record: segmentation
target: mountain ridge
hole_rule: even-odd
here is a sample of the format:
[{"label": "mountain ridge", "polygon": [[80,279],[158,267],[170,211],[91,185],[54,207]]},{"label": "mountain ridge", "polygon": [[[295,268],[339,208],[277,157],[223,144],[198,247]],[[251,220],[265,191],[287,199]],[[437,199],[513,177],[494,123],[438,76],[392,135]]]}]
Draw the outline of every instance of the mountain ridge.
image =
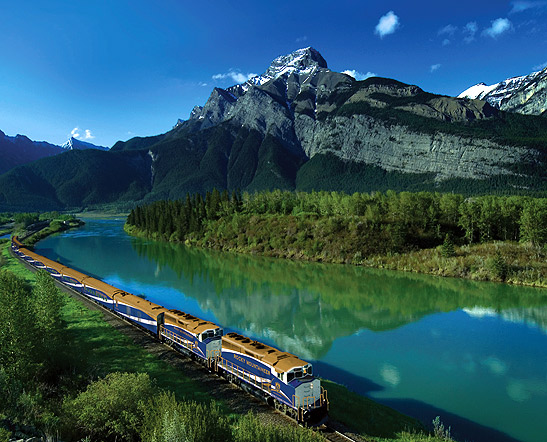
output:
[{"label": "mountain ridge", "polygon": [[61,147],[65,150],[83,150],[88,149],[109,150],[109,148],[107,147],[96,145],[92,143],[81,140],[77,138],[71,136]]},{"label": "mountain ridge", "polygon": [[36,141],[30,140],[27,136],[19,134],[13,137],[7,136],[4,132],[0,130],[0,174],[4,173],[13,168],[45,157],[59,154],[64,151],[60,147],[44,141]]},{"label": "mountain ridge", "polygon": [[[386,78],[372,77],[360,82],[345,74],[331,71],[316,49],[305,48],[275,59],[263,75],[226,89],[215,87],[205,105],[194,108],[188,120],[178,120],[171,130],[163,134],[120,141],[101,157],[108,164],[114,160],[125,180],[126,189],[119,188],[120,201],[130,202],[130,195],[140,202],[182,198],[189,192],[204,193],[211,188],[249,191],[274,189],[367,191],[382,190],[428,190],[466,193],[547,193],[547,118],[503,112],[485,101],[430,94],[417,86]],[[61,186],[67,191],[70,187],[48,175],[48,169],[33,163],[26,171],[52,183],[56,204],[86,204],[86,198],[59,196],[56,189]],[[8,206],[15,202],[10,193],[3,190],[10,178],[8,174],[0,177],[0,205]],[[85,188],[92,183],[80,183],[79,179],[91,179],[85,174],[77,173],[70,179],[75,188]],[[80,157],[80,163],[70,160],[75,168],[85,168],[91,157]],[[11,194],[23,195],[25,191],[13,187]],[[110,191],[107,202],[116,202],[116,196]],[[100,195],[96,194],[92,201],[100,204]]]},{"label": "mountain ridge", "polygon": [[547,110],[547,67],[539,71],[533,72],[527,75],[512,77],[492,85],[487,85],[484,83],[479,83],[467,89],[458,95],[458,98],[467,98],[484,100],[488,102],[493,106],[499,109],[507,111],[533,115],[543,115]]}]

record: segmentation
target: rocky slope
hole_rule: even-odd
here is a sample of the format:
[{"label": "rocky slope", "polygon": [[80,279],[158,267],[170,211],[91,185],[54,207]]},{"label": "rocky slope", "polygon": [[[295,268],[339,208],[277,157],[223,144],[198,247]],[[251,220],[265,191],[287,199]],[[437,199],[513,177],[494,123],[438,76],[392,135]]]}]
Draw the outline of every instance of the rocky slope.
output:
[{"label": "rocky slope", "polygon": [[547,110],[547,67],[542,70],[523,76],[512,77],[494,85],[488,85],[481,83],[471,87],[460,94],[458,97],[463,98],[480,99],[488,102],[493,106],[504,111],[515,112],[531,115],[544,115]]},{"label": "rocky slope", "polygon": [[[504,118],[496,108],[481,100],[457,99],[429,94],[417,87],[386,79],[369,79],[359,83],[347,75],[330,71],[323,57],[312,47],[276,59],[264,74],[225,90],[216,87],[204,107],[195,107],[188,121],[178,123],[170,137],[190,131],[202,130],[224,123],[257,131],[263,137],[272,136],[294,155],[305,160],[312,159],[315,155],[330,154],[341,160],[376,166],[388,171],[408,173],[432,173],[437,181],[453,178],[478,179],[513,173],[510,165],[540,161],[542,154],[525,146],[513,146],[513,140],[491,140],[497,136],[492,132],[489,137],[477,137],[473,130],[453,130],[458,123],[463,126],[484,120],[486,123]],[[414,120],[408,124],[409,117]]]}]

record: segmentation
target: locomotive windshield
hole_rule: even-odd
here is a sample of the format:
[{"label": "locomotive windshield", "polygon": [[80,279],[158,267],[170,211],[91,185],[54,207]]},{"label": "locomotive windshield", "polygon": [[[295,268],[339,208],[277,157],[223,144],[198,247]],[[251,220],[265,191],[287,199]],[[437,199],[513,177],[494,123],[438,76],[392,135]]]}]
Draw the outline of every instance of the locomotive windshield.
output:
[{"label": "locomotive windshield", "polygon": [[303,367],[297,367],[292,369],[286,373],[286,382],[288,383],[294,379],[296,378],[296,379],[308,376],[313,376],[313,371],[312,366],[313,365],[309,364]]},{"label": "locomotive windshield", "polygon": [[200,335],[200,339],[202,342],[206,340],[207,339],[215,337],[221,337],[223,334],[223,330],[222,328],[218,328],[214,330],[207,330]]}]

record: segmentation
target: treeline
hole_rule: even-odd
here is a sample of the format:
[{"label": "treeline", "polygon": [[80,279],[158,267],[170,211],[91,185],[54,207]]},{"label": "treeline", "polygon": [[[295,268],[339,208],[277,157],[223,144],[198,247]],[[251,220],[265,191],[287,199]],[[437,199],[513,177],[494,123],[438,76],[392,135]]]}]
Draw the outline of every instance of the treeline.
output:
[{"label": "treeline", "polygon": [[391,245],[384,250],[370,250],[370,253],[397,252],[441,244],[447,235],[457,243],[479,243],[495,240],[528,242],[541,247],[547,242],[547,199],[518,196],[483,196],[465,199],[462,195],[425,192],[413,193],[388,191],[384,193],[355,193],[351,195],[335,192],[290,192],[276,191],[242,195],[236,192],[231,195],[214,190],[203,197],[199,194],[188,195],[184,201],[160,201],[144,206],[138,206],[128,215],[127,224],[145,233],[173,241],[198,240],[211,235],[222,237],[228,232],[220,229],[221,223],[217,223],[216,231],[212,232],[211,221],[230,220],[232,225],[238,225],[237,235],[252,232],[252,225],[240,224],[242,217],[255,216],[250,224],[257,224],[260,217],[291,217],[295,219],[296,230],[286,230],[283,236],[297,236],[301,234],[302,220],[307,218],[315,226],[337,232],[356,230],[358,235],[368,236],[367,232],[388,233]]},{"label": "treeline", "polygon": [[69,221],[75,219],[75,216],[71,214],[61,214],[55,210],[50,212],[6,212],[0,213],[0,224],[8,223],[8,222],[12,221],[21,226],[25,228],[35,223],[42,221],[54,219],[65,221],[63,220]]}]

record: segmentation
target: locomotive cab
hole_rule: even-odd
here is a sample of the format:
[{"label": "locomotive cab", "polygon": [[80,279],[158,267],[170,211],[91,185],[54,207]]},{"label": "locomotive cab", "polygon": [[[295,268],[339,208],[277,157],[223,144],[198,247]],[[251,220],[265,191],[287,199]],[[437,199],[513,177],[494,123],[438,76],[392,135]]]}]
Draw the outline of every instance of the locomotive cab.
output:
[{"label": "locomotive cab", "polygon": [[215,328],[206,330],[198,334],[198,340],[205,345],[205,353],[207,359],[216,357],[221,354],[221,350],[222,344],[221,338],[223,335],[223,329],[219,327]]}]

